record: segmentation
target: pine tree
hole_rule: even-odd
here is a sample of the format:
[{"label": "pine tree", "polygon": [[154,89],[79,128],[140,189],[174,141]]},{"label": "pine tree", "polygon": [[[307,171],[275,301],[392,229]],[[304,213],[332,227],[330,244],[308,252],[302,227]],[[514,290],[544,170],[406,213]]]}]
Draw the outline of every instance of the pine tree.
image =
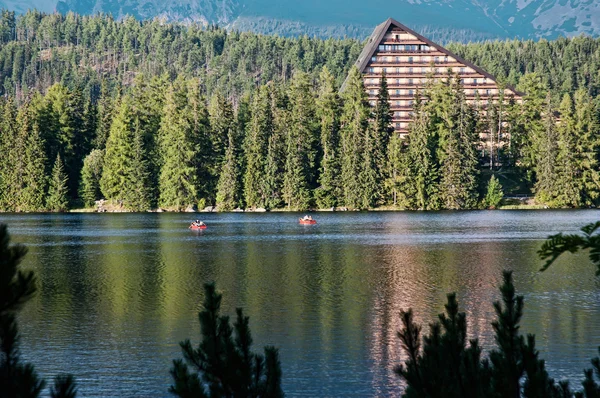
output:
[{"label": "pine tree", "polygon": [[126,194],[131,188],[130,184],[133,165],[132,152],[133,154],[134,129],[133,112],[131,106],[131,99],[128,97],[123,97],[111,125],[110,133],[106,145],[102,175],[100,182],[101,191],[105,198],[120,201],[124,200]]},{"label": "pine tree", "polygon": [[385,74],[383,74],[374,111],[374,127],[372,135],[372,147],[371,154],[374,171],[369,173],[374,173],[375,179],[375,203],[379,204],[383,203],[385,194],[384,183],[386,177],[386,167],[385,167],[389,142],[394,130],[392,126],[392,115],[389,92]]},{"label": "pine tree", "polygon": [[502,302],[495,302],[494,307],[497,318],[492,324],[495,334],[495,340],[498,348],[490,352],[489,356],[492,367],[492,373],[491,384],[496,396],[520,398],[520,380],[524,373],[523,350],[525,343],[523,338],[519,333],[519,324],[523,314],[523,296],[515,296],[515,290],[512,279],[512,272],[506,271],[502,274],[504,283],[501,287]]},{"label": "pine tree", "polygon": [[388,177],[385,183],[386,191],[387,203],[391,204],[395,207],[407,208],[411,208],[415,198],[415,192],[411,177],[411,167],[407,150],[408,148],[404,139],[398,134],[393,134],[388,145],[388,152],[386,162],[387,169],[386,174]]},{"label": "pine tree", "polygon": [[229,142],[225,153],[225,157],[217,187],[217,206],[220,211],[230,211],[237,208],[240,204],[241,189],[240,182],[240,173],[238,161],[236,154],[237,153],[235,140],[234,139],[234,131],[229,131]]},{"label": "pine tree", "polygon": [[487,190],[486,195],[483,202],[484,207],[489,208],[495,208],[502,202],[504,194],[500,183],[498,179],[495,175],[492,175],[487,185]]},{"label": "pine tree", "polygon": [[361,196],[361,176],[365,138],[370,114],[370,110],[361,74],[355,66],[350,71],[345,90],[343,94],[344,105],[341,120],[340,140],[341,144],[341,172],[340,176],[342,192],[342,203],[346,206],[352,208],[358,208],[362,205]]},{"label": "pine tree", "polygon": [[437,200],[439,187],[438,176],[438,165],[436,155],[436,137],[432,134],[430,126],[430,117],[428,113],[424,108],[418,95],[415,100],[413,115],[413,120],[410,126],[409,141],[407,152],[410,168],[410,180],[413,182],[404,186],[403,194],[409,199],[410,208],[425,210],[438,208]]},{"label": "pine tree", "polygon": [[97,122],[94,141],[92,146],[96,149],[104,150],[109,136],[112,118],[113,118],[113,102],[110,95],[107,82],[104,79],[101,84],[100,95],[97,106]]},{"label": "pine tree", "polygon": [[286,159],[283,184],[283,196],[288,208],[303,210],[309,208],[311,199],[310,192],[310,185],[315,159],[315,153],[314,149],[316,138],[315,114],[314,99],[311,93],[311,87],[308,75],[301,73],[295,75],[290,91],[291,107],[290,127],[287,132],[286,141]]},{"label": "pine tree", "polygon": [[374,207],[378,202],[381,184],[378,182],[380,176],[379,172],[380,169],[376,162],[378,157],[377,150],[377,134],[375,128],[372,126],[368,126],[365,132],[362,161],[363,161],[360,173],[360,180],[361,190],[359,194],[359,207],[363,209],[368,209]]},{"label": "pine tree", "polygon": [[57,155],[53,168],[49,184],[48,194],[46,200],[46,210],[53,212],[62,212],[67,211],[69,207],[68,192],[68,185],[67,187],[68,177],[64,171],[64,167],[60,155]]},{"label": "pine tree", "polygon": [[161,128],[160,152],[163,158],[159,182],[160,186],[160,206],[172,207],[178,210],[183,210],[187,207],[197,204],[199,198],[200,184],[198,180],[198,167],[199,145],[196,139],[193,120],[190,119],[190,110],[188,106],[188,91],[186,81],[178,80],[168,89]]},{"label": "pine tree", "polygon": [[340,164],[339,160],[340,152],[339,148],[340,134],[340,110],[341,102],[335,86],[335,81],[333,76],[326,67],[321,71],[319,93],[316,103],[317,109],[317,115],[320,119],[321,147],[322,153],[321,158],[318,183],[319,187],[316,193],[316,197],[317,205],[321,208],[328,208],[336,206],[341,195],[339,180]]},{"label": "pine tree", "polygon": [[146,211],[152,208],[154,198],[151,171],[151,166],[148,160],[148,151],[145,146],[146,142],[144,138],[144,134],[139,124],[139,120],[135,120],[134,133],[131,157],[131,167],[127,177],[128,181],[127,183],[128,189],[124,194],[125,201],[129,210],[140,212]]},{"label": "pine tree", "polygon": [[46,158],[44,152],[44,142],[41,136],[39,128],[36,121],[35,111],[31,105],[28,103],[21,107],[18,117],[19,123],[19,135],[18,142],[23,143],[24,147],[16,150],[23,150],[18,156],[20,158],[16,166],[19,185],[16,200],[17,206],[16,210],[26,212],[39,211],[44,209],[44,198],[47,185],[45,172],[46,168]]},{"label": "pine tree", "polygon": [[555,202],[557,195],[557,166],[556,161],[558,153],[556,126],[553,111],[548,101],[546,112],[544,115],[544,123],[545,131],[544,135],[539,137],[539,142],[536,146],[540,149],[537,155],[537,164],[535,168],[536,174],[535,193],[537,202],[551,205]]},{"label": "pine tree", "polygon": [[265,200],[265,194],[262,189],[262,181],[265,171],[265,160],[269,138],[273,133],[273,116],[271,108],[271,95],[267,86],[262,86],[256,95],[252,104],[251,119],[248,125],[248,131],[246,135],[245,147],[246,169],[244,177],[244,193],[245,201],[248,207],[260,207],[264,206]]},{"label": "pine tree", "polygon": [[90,207],[94,206],[96,200],[101,199],[100,181],[102,174],[103,162],[104,154],[102,150],[94,149],[90,153],[84,160],[81,175],[80,191],[79,196],[82,200],[85,207]]},{"label": "pine tree", "polygon": [[[216,292],[214,284],[206,284],[203,309],[199,314],[202,339],[197,349],[193,348],[189,339],[180,344],[186,363],[180,359],[174,360],[171,372],[174,384],[168,390],[173,394],[180,397],[216,397],[229,396],[269,398],[278,398],[284,395],[281,386],[281,370],[278,351],[275,347],[265,347],[264,355],[251,353],[252,338],[249,326],[249,318],[244,315],[241,307],[236,310],[236,320],[232,326],[228,317],[220,314],[222,296]],[[191,373],[189,367],[194,368]]]},{"label": "pine tree", "polygon": [[573,103],[569,94],[565,94],[561,103],[559,110],[561,117],[561,122],[557,127],[558,132],[557,137],[557,144],[556,175],[553,176],[556,186],[556,198],[554,202],[555,205],[561,207],[567,206],[572,207],[579,207],[582,203],[582,172],[577,157],[576,143],[577,139],[577,134],[575,130],[575,125]]},{"label": "pine tree", "polygon": [[18,111],[14,99],[10,98],[2,104],[2,117],[0,120],[0,152],[3,158],[0,162],[0,210],[7,211],[15,211],[16,205],[16,199],[20,185],[19,174],[18,168],[21,166],[19,159],[23,152],[23,148],[18,148],[22,138],[19,134],[19,121],[17,118]]},{"label": "pine tree", "polygon": [[579,169],[581,173],[581,205],[586,206],[591,206],[597,204],[600,196],[600,170],[598,170],[599,161],[596,155],[599,151],[600,147],[600,139],[597,133],[600,129],[600,109],[597,101],[593,101],[589,94],[585,90],[581,89],[575,92],[575,110],[574,114],[576,138],[576,142],[575,151]]}]

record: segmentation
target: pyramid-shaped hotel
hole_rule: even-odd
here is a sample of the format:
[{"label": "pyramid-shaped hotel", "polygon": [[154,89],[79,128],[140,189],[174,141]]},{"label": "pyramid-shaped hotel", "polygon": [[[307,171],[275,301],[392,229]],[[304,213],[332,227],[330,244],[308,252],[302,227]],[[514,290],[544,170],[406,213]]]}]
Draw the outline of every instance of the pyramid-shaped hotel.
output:
[{"label": "pyramid-shaped hotel", "polygon": [[[382,76],[385,72],[390,96],[391,107],[393,114],[393,127],[398,134],[405,135],[408,131],[414,99],[417,90],[424,88],[429,74],[440,78],[446,76],[449,70],[460,76],[468,102],[474,103],[478,97],[482,106],[499,98],[499,88],[495,78],[485,71],[394,20],[390,18],[376,27],[355,64],[364,76],[364,81],[371,105],[375,104]],[[507,99],[512,96],[520,101],[520,94],[510,87],[504,87],[504,95]]]}]

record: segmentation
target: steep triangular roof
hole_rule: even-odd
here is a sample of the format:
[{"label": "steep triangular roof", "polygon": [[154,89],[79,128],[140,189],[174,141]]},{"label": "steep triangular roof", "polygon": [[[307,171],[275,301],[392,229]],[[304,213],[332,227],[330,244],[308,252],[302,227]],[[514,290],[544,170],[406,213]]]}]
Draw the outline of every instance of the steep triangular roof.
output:
[{"label": "steep triangular roof", "polygon": [[[453,58],[458,62],[473,69],[477,72],[497,83],[496,78],[479,67],[467,61],[462,58],[430,40],[404,25],[392,18],[388,18],[385,22],[377,26],[373,32],[355,64],[361,73],[363,73],[373,55],[387,32],[391,26],[397,27],[410,34],[415,36],[418,39],[435,48],[439,51]],[[516,94],[523,95],[520,93],[510,86],[505,86],[509,89]],[[344,91],[348,77],[347,77],[342,86],[340,91]]]}]

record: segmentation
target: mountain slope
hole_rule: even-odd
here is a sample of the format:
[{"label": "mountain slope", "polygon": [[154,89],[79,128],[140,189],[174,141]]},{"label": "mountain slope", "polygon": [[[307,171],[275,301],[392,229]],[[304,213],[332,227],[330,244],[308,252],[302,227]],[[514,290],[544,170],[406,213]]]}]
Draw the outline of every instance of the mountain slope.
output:
[{"label": "mountain slope", "polygon": [[[390,16],[418,30],[439,36],[448,36],[463,41],[491,38],[553,38],[561,35],[572,36],[584,33],[595,36],[600,35],[600,3],[596,0],[371,0],[313,0],[293,1],[268,0],[61,0],[53,6],[60,12],[73,11],[84,14],[99,12],[111,13],[118,18],[128,14],[140,19],[157,17],[172,21],[212,23],[243,29],[288,35],[306,33],[324,36],[343,36],[366,37],[373,27]],[[54,0],[0,0],[0,5],[21,11],[25,8],[35,6],[46,11]]]}]

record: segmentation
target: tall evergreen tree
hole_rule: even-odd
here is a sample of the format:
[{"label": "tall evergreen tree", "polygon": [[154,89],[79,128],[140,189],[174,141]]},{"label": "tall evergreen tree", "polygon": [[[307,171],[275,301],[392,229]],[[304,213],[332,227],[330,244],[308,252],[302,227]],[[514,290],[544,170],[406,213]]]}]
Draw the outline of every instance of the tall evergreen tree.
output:
[{"label": "tall evergreen tree", "polygon": [[363,160],[365,137],[370,115],[370,109],[361,74],[355,66],[350,71],[346,87],[343,93],[344,106],[341,118],[340,140],[341,144],[341,173],[342,203],[346,206],[352,208],[358,208],[362,205],[361,196],[361,175]]},{"label": "tall evergreen tree", "polygon": [[577,158],[578,154],[576,149],[577,141],[577,133],[575,130],[575,125],[573,103],[569,94],[565,94],[561,103],[559,110],[561,117],[561,122],[557,127],[558,135],[557,133],[556,164],[555,169],[556,173],[553,177],[556,185],[556,197],[554,204],[561,207],[566,206],[579,207],[582,203],[582,185],[583,181],[582,170]]},{"label": "tall evergreen tree", "polygon": [[217,207],[222,211],[230,211],[240,206],[241,200],[241,195],[240,174],[239,163],[237,157],[236,143],[233,130],[229,132],[229,143],[225,153],[225,157],[220,174],[219,182],[217,186]]},{"label": "tall evergreen tree", "polygon": [[112,122],[109,136],[106,145],[106,151],[104,157],[102,176],[100,182],[101,191],[105,198],[120,201],[124,200],[127,192],[131,189],[131,177],[134,165],[133,159],[134,127],[133,112],[131,106],[131,99],[127,96],[122,98],[121,102],[117,108],[117,112]]},{"label": "tall evergreen tree", "polygon": [[385,194],[384,184],[386,177],[386,162],[390,138],[394,132],[392,125],[392,114],[390,102],[390,97],[386,77],[383,73],[374,111],[374,127],[372,135],[372,150],[371,150],[373,162],[375,181],[375,203],[383,203]]},{"label": "tall evergreen tree", "polygon": [[102,174],[104,155],[103,151],[98,149],[94,149],[90,153],[84,160],[81,175],[80,191],[79,196],[83,202],[84,206],[89,207],[94,206],[96,200],[101,199],[100,181]]},{"label": "tall evergreen tree", "polygon": [[[386,162],[387,172],[386,170],[387,179],[385,183],[387,200],[385,201],[395,207],[407,208],[411,208],[415,198],[415,193],[413,181],[411,177],[411,167],[408,154],[408,143],[398,134],[393,134],[390,139],[388,146],[388,150]],[[405,139],[410,141],[410,138]]]},{"label": "tall evergreen tree", "polygon": [[314,149],[316,138],[316,132],[314,98],[311,93],[311,85],[307,74],[295,74],[290,91],[291,107],[291,123],[286,135],[286,159],[283,184],[284,200],[289,208],[303,210],[309,207],[311,199],[310,190],[310,184],[316,155]]},{"label": "tall evergreen tree", "polygon": [[46,202],[46,210],[54,212],[62,212],[67,211],[69,207],[68,190],[67,181],[68,183],[68,177],[65,173],[63,163],[59,155],[58,154],[52,170]]},{"label": "tall evergreen tree", "polygon": [[320,187],[316,192],[317,205],[321,208],[329,208],[337,205],[341,194],[339,177],[340,173],[340,150],[339,146],[340,136],[340,122],[341,102],[335,84],[335,80],[333,76],[325,66],[320,75],[319,84],[319,94],[316,102],[317,110],[317,115],[320,120],[321,152],[322,150],[318,182]]},{"label": "tall evergreen tree", "polygon": [[93,142],[93,148],[101,150],[105,149],[107,140],[109,136],[112,118],[113,118],[113,100],[110,95],[109,91],[108,84],[104,79],[101,84],[100,95],[97,106],[97,113],[96,117],[97,121],[95,135]]},{"label": "tall evergreen tree", "polygon": [[10,98],[2,104],[2,117],[0,120],[0,152],[4,156],[0,164],[0,209],[7,211],[14,211],[16,206],[15,198],[16,198],[21,185],[19,174],[19,169],[22,165],[20,159],[23,153],[23,145],[22,138],[19,134],[19,121],[17,118],[18,111],[14,99]]},{"label": "tall evergreen tree", "polygon": [[443,110],[446,115],[443,134],[445,138],[440,146],[441,155],[440,167],[443,172],[440,183],[440,197],[445,209],[464,209],[473,208],[477,205],[478,195],[477,167],[478,159],[475,145],[476,139],[476,124],[474,111],[467,103],[460,81],[455,79],[451,88],[453,99],[448,108]]},{"label": "tall evergreen tree", "polygon": [[548,100],[544,117],[544,124],[545,130],[543,135],[539,137],[537,160],[537,164],[535,168],[536,174],[535,192],[537,201],[541,203],[552,205],[556,201],[557,193],[557,166],[556,161],[558,152],[557,141],[557,134],[553,110]]},{"label": "tall evergreen tree", "polygon": [[[178,397],[219,397],[230,396],[266,398],[279,398],[284,396],[281,386],[281,370],[277,348],[266,346],[264,355],[251,353],[252,338],[249,326],[249,318],[244,315],[241,307],[236,310],[236,320],[232,326],[228,317],[220,314],[222,295],[216,292],[214,284],[206,284],[203,309],[199,314],[202,338],[198,348],[193,348],[189,339],[180,344],[186,361],[174,359],[171,374],[174,382],[169,391]],[[191,366],[194,372],[189,372]]]},{"label": "tall evergreen tree", "polygon": [[245,144],[246,171],[244,177],[244,195],[246,203],[248,207],[260,207],[264,206],[265,200],[265,194],[262,189],[262,179],[265,172],[265,160],[269,138],[273,133],[273,116],[271,108],[271,95],[267,86],[262,86],[255,96],[252,106],[251,119],[248,125]]},{"label": "tall evergreen tree", "polygon": [[199,144],[196,140],[194,124],[190,117],[188,103],[188,95],[187,82],[180,80],[168,89],[161,127],[160,151],[163,157],[160,179],[160,205],[167,207],[172,207],[183,211],[186,207],[196,205],[199,198],[200,184],[198,180],[198,166]]},{"label": "tall evergreen tree", "polygon": [[45,172],[46,168],[46,159],[44,151],[44,142],[42,137],[36,120],[35,111],[29,102],[21,108],[18,116],[19,134],[18,142],[25,146],[16,150],[22,150],[19,160],[15,166],[17,170],[18,181],[20,182],[20,188],[15,199],[17,204],[17,211],[23,211],[27,212],[36,211],[41,211],[44,207],[44,197],[47,185]]},{"label": "tall evergreen tree", "polygon": [[426,110],[419,96],[417,96],[414,105],[412,122],[410,126],[409,141],[407,150],[407,154],[410,165],[410,178],[413,183],[405,185],[403,191],[404,195],[411,199],[414,194],[414,200],[410,199],[410,208],[425,210],[438,208],[437,200],[439,188],[438,177],[438,173],[439,167],[437,162],[436,149],[436,136],[432,132],[430,125],[430,116]]}]

